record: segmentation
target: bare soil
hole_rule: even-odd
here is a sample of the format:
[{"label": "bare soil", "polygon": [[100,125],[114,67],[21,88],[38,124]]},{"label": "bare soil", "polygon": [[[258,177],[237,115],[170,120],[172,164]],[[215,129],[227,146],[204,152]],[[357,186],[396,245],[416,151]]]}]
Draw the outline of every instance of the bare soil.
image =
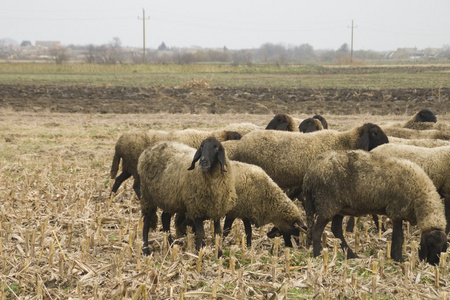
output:
[{"label": "bare soil", "polygon": [[55,86],[13,85],[0,85],[0,107],[18,111],[69,113],[136,114],[158,113],[219,114],[232,113],[267,114],[282,113],[298,114],[302,113],[309,114],[317,113],[338,115],[363,114],[383,115],[390,114],[410,114],[423,108],[427,108],[442,114],[450,111],[450,88],[432,89],[388,89],[384,90],[362,89],[339,89],[323,88],[319,89],[297,88],[286,89],[252,88],[231,88],[223,87],[202,89],[198,88],[133,87],[116,86],[108,87],[71,86],[63,87]]}]

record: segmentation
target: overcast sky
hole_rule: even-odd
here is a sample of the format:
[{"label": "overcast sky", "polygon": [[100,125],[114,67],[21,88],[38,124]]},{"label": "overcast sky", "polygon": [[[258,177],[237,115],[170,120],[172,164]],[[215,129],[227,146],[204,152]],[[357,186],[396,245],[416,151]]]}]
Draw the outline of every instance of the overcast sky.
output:
[{"label": "overcast sky", "polygon": [[117,36],[124,46],[142,47],[143,37],[142,10],[145,9],[146,17],[151,17],[146,22],[146,48],[156,48],[164,41],[168,47],[183,47],[198,46],[207,48],[226,47],[230,49],[257,48],[266,42],[288,46],[308,43],[316,49],[337,49],[344,43],[351,44],[351,24],[354,19],[354,50],[392,50],[405,47],[416,47],[420,49],[431,47],[441,48],[445,44],[450,44],[450,0],[369,1],[365,0],[338,1],[334,0],[280,0],[276,1],[236,0],[221,1],[207,0],[166,0],[162,1],[120,0],[0,0],[0,39],[11,38],[20,43],[26,39],[34,44],[38,40],[60,41],[64,45],[99,45],[111,42]]}]

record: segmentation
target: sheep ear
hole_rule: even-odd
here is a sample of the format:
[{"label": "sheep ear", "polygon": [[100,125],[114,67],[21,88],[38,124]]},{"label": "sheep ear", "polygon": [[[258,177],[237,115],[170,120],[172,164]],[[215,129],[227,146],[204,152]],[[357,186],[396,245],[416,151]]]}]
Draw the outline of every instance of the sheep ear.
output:
[{"label": "sheep ear", "polygon": [[196,152],[194,156],[193,160],[190,167],[186,170],[193,170],[195,167],[195,163],[200,159],[202,152],[201,153],[201,148],[199,148]]},{"label": "sheep ear", "polygon": [[221,165],[221,170],[222,172],[226,172],[225,167],[226,166],[225,151],[223,147],[222,146],[219,150],[218,155],[218,160]]},{"label": "sheep ear", "polygon": [[359,149],[367,151],[369,151],[369,143],[370,141],[369,132],[370,131],[366,130],[364,132],[359,138],[357,142],[356,148]]}]

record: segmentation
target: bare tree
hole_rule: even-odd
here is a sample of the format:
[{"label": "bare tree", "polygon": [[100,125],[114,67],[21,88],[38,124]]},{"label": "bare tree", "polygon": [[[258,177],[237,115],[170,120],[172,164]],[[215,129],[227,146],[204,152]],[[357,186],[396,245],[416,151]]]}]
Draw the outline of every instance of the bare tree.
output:
[{"label": "bare tree", "polygon": [[62,64],[68,61],[69,59],[67,48],[61,46],[57,46],[49,49],[49,54],[55,62],[57,64]]}]

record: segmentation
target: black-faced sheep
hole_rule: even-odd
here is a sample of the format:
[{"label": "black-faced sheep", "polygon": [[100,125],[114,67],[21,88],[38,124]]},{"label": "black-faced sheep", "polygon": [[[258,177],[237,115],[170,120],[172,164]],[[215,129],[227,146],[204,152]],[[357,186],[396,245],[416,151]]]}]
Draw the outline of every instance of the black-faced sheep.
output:
[{"label": "black-faced sheep", "polygon": [[441,128],[435,125],[437,119],[434,113],[427,109],[423,109],[417,113],[413,116],[406,123],[400,124],[393,124],[382,127],[385,132],[388,136],[392,136],[400,138],[415,139],[435,139],[450,140],[450,134],[446,128]]},{"label": "black-faced sheep", "polygon": [[[194,221],[196,229],[195,243],[198,250],[203,244],[204,235],[203,221],[210,218],[216,222],[234,207],[237,198],[235,187],[233,170],[230,165],[224,149],[218,140],[212,136],[203,141],[197,150],[181,143],[173,142],[160,142],[151,148],[147,148],[140,156],[138,164],[138,171],[141,182],[141,209],[144,217],[143,236],[143,253],[149,255],[148,240],[148,233],[150,228],[155,228],[157,220],[156,212],[158,207],[169,214],[179,213]],[[197,160],[199,167],[195,168]]]},{"label": "black-faced sheep", "polygon": [[299,127],[298,127],[300,132],[304,133],[308,133],[318,131],[323,129],[323,126],[319,119],[313,118],[307,118],[300,123]]},{"label": "black-faced sheep", "polygon": [[430,148],[407,145],[391,144],[386,144],[372,150],[373,153],[389,157],[395,157],[409,160],[419,165],[431,179],[435,186],[438,192],[444,200],[445,208],[445,212],[447,223],[446,233],[449,233],[450,229],[450,146]]},{"label": "black-faced sheep", "polygon": [[[115,146],[115,152],[111,168],[111,179],[115,179],[112,189],[112,193],[116,193],[121,184],[132,175],[134,179],[133,188],[139,198],[140,195],[140,182],[137,170],[138,159],[141,153],[147,148],[161,141],[176,141],[190,146],[195,148],[199,147],[202,141],[209,136],[215,136],[219,141],[234,140],[242,138],[239,132],[228,130],[205,131],[190,129],[185,130],[165,131],[158,130],[140,131],[132,131],[122,134],[119,138]],[[122,173],[117,177],[119,165],[122,159]]]},{"label": "black-faced sheep", "polygon": [[[300,230],[305,230],[306,228],[301,218],[300,210],[260,167],[253,165],[235,161],[230,161],[231,166],[235,177],[235,185],[237,197],[236,205],[226,214],[223,233],[225,237],[229,234],[234,220],[239,217],[243,222],[246,235],[247,246],[250,247],[252,238],[252,224],[258,227],[271,223],[279,228],[288,246],[292,247],[290,239],[292,235],[298,235]],[[186,224],[193,226],[190,221],[185,219],[185,215],[177,214],[175,221],[178,236],[183,236],[186,232]],[[171,215],[164,212],[162,218],[164,231],[170,231],[170,219]]]},{"label": "black-faced sheep", "polygon": [[[421,128],[420,125],[424,125],[423,124],[423,123],[427,123],[432,126],[433,124],[437,122],[437,119],[435,114],[431,111],[427,109],[423,109],[418,112],[409,120],[405,123],[403,127],[406,128],[417,129],[429,129],[432,127],[430,127],[425,126],[425,128]],[[419,128],[416,126],[419,124]]]},{"label": "black-faced sheep", "polygon": [[312,163],[304,178],[303,186],[304,204],[307,216],[307,244],[313,243],[313,256],[319,256],[322,248],[321,241],[323,231],[328,222],[332,221],[331,229],[336,238],[340,238],[342,248],[348,251],[348,258],[358,257],[348,246],[343,236],[342,227],[343,216],[348,215],[358,216],[366,214],[384,214],[393,221],[393,228],[391,256],[395,261],[402,261],[402,247],[403,239],[402,220],[408,221],[413,225],[417,225],[421,231],[421,242],[418,256],[431,264],[439,264],[439,256],[442,251],[446,251],[447,245],[447,238],[444,232],[446,224],[443,205],[433,183],[423,170],[416,164],[406,160],[390,158],[359,150],[353,151],[331,151],[320,156]]},{"label": "black-faced sheep", "polygon": [[319,120],[321,122],[323,129],[329,129],[328,123],[325,117],[324,117],[321,115],[317,114],[313,116],[313,118]]},{"label": "black-faced sheep", "polygon": [[[371,123],[367,123],[363,125],[344,132],[339,132],[331,130],[324,130],[315,132],[308,134],[280,131],[263,130],[259,131],[254,131],[244,136],[237,144],[230,159],[236,160],[260,166],[281,188],[285,190],[290,189],[289,196],[292,199],[296,198],[301,199],[301,188],[304,174],[313,160],[321,153],[331,150],[341,150],[362,149],[368,151],[380,145],[388,142],[388,138],[379,126]],[[271,229],[271,234],[275,234]]]},{"label": "black-faced sheep", "polygon": [[292,131],[294,132],[298,131],[297,126],[293,118],[290,116],[286,114],[276,114],[273,119],[270,121],[265,129],[268,130]]},{"label": "black-faced sheep", "polygon": [[315,132],[308,134],[303,134],[296,132],[292,132],[268,130],[259,130],[251,132],[244,136],[237,144],[233,154],[230,159],[257,165],[261,167],[282,189],[287,189],[301,186],[304,174],[312,161],[321,153],[331,150],[342,150],[361,149],[369,151],[374,148],[380,145],[388,142],[388,138],[380,127],[374,124],[367,123],[363,125],[344,132],[339,132],[331,130],[324,130]]}]

